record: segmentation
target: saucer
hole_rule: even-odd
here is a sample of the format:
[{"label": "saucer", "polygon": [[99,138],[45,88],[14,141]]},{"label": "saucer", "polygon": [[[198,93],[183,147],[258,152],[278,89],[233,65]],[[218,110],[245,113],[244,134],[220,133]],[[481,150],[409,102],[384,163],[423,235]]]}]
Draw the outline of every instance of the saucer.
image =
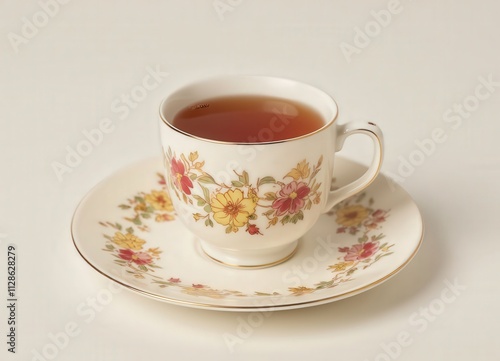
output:
[{"label": "saucer", "polygon": [[[330,211],[322,215],[316,225],[301,239],[293,257],[279,265],[262,269],[233,269],[216,263],[203,252],[197,241],[180,221],[166,192],[162,166],[162,158],[158,157],[141,161],[116,172],[93,188],[81,201],[74,214],[71,227],[73,242],[83,259],[98,272],[128,289],[157,300],[190,307],[230,311],[267,311],[299,308],[322,304],[353,296],[376,286],[392,277],[411,261],[417,252],[423,237],[423,223],[418,207],[407,193],[398,185],[382,174],[364,191],[338,204]],[[344,158],[336,157],[334,188],[350,182],[366,170],[365,166]]]}]

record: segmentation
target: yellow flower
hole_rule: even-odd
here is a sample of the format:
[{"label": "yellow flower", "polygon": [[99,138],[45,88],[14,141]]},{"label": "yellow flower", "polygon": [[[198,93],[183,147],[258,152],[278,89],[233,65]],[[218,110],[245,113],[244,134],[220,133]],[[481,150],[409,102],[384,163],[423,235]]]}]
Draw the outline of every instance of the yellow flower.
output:
[{"label": "yellow flower", "polygon": [[156,247],[154,248],[150,248],[146,251],[152,256],[156,258],[159,258],[159,255],[163,252],[158,248],[160,247]]},{"label": "yellow flower", "polygon": [[347,227],[356,226],[358,225],[369,216],[370,210],[360,205],[352,205],[339,209],[336,213],[336,222],[341,225]]},{"label": "yellow flower", "polygon": [[192,163],[193,162],[197,159],[198,159],[198,153],[196,150],[195,152],[191,152],[189,155],[189,159]]},{"label": "yellow flower", "polygon": [[337,272],[346,270],[349,266],[350,266],[355,262],[349,261],[351,262],[342,262],[332,265],[331,265],[327,268],[333,272]]},{"label": "yellow flower", "polygon": [[170,221],[175,219],[175,217],[171,215],[166,213],[161,213],[163,214],[158,214],[155,219],[156,222],[163,222]]},{"label": "yellow flower", "polygon": [[147,208],[145,203],[140,203],[134,207],[134,211],[140,213],[140,212],[144,212],[146,209]]},{"label": "yellow flower", "polygon": [[140,250],[142,249],[142,245],[146,243],[145,241],[141,239],[130,233],[123,234],[120,232],[116,232],[112,240],[114,243],[121,247],[133,250]]},{"label": "yellow flower", "polygon": [[258,202],[259,198],[255,191],[255,189],[251,188],[250,188],[248,192],[248,198],[249,198],[256,204]]},{"label": "yellow flower", "polygon": [[293,295],[298,296],[305,294],[312,293],[316,290],[315,289],[306,287],[305,286],[301,286],[299,287],[290,287],[289,290]]},{"label": "yellow flower", "polygon": [[298,162],[297,167],[292,169],[285,177],[291,177],[295,180],[299,180],[300,178],[305,179],[309,176],[310,172],[310,170],[308,162],[307,163],[305,159],[299,163]]},{"label": "yellow flower", "polygon": [[157,191],[153,190],[151,193],[146,195],[145,198],[146,202],[150,204],[154,209],[159,210],[170,212],[174,210],[171,200],[168,194],[164,191]]},{"label": "yellow flower", "polygon": [[217,193],[215,197],[213,197],[210,205],[212,210],[214,213],[214,220],[221,225],[228,225],[232,227],[232,231],[235,232],[239,229],[236,227],[241,227],[247,223],[250,216],[255,212],[256,202],[249,198],[244,198],[243,192],[238,189],[234,190],[229,190],[224,193]]},{"label": "yellow flower", "polygon": [[190,287],[183,287],[183,291],[181,292],[188,294],[188,295],[199,296],[203,296],[215,299],[221,299],[225,297],[225,296],[222,291],[215,290],[208,287],[203,286],[203,287],[192,286]]}]

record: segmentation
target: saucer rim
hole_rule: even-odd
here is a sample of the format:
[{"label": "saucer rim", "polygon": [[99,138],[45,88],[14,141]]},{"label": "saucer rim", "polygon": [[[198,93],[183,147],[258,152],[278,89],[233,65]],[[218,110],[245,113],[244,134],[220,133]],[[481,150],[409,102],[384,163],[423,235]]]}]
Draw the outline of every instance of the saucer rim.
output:
[{"label": "saucer rim", "polygon": [[[78,203],[73,214],[70,225],[70,230],[72,241],[78,253],[84,261],[100,274],[112,281],[117,283],[130,291],[155,300],[176,305],[200,309],[210,310],[242,312],[269,311],[275,311],[297,309],[325,304],[351,297],[369,290],[383,283],[393,277],[407,266],[415,257],[422,245],[425,233],[425,226],[421,212],[416,203],[409,193],[402,187],[396,183],[396,185],[415,206],[419,217],[418,221],[421,229],[419,240],[412,252],[407,259],[389,273],[377,279],[370,283],[348,291],[326,297],[292,303],[248,306],[249,305],[224,305],[212,303],[183,300],[164,295],[160,295],[125,283],[100,269],[88,259],[78,245],[74,231],[76,218],[86,200],[94,193],[97,188],[111,179],[118,173],[140,165],[147,162],[160,161],[160,157],[154,156],[142,159],[124,166],[112,172],[97,183],[90,189]],[[361,163],[349,158],[338,156],[348,162],[366,167]],[[381,172],[377,177],[383,177],[392,182],[390,177]]]},{"label": "saucer rim", "polygon": [[341,300],[367,291],[387,281],[401,271],[411,262],[418,252],[423,242],[425,231],[425,227],[422,221],[422,232],[418,244],[410,256],[397,268],[385,276],[359,288],[339,294],[324,298],[294,303],[266,305],[255,306],[217,305],[209,303],[197,302],[181,300],[167,296],[155,294],[124,283],[101,270],[87,259],[83,254],[76,243],[73,232],[71,234],[75,248],[82,258],[96,271],[107,278],[117,283],[133,293],[137,293],[152,299],[176,305],[180,305],[194,308],[224,311],[232,311],[239,312],[244,311],[248,312],[261,311],[272,311],[296,309],[311,306],[316,306]]}]

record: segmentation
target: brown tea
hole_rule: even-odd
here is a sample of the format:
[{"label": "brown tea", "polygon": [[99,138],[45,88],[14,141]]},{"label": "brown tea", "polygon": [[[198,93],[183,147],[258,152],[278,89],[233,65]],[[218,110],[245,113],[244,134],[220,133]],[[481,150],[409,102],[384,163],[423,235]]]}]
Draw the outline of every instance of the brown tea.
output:
[{"label": "brown tea", "polygon": [[244,143],[256,143],[278,141],[297,137],[314,132],[325,124],[319,113],[312,108],[304,104],[290,101],[285,99],[261,96],[229,96],[204,100],[191,105],[183,109],[176,114],[172,122],[173,126],[187,133],[202,138],[221,141]]}]

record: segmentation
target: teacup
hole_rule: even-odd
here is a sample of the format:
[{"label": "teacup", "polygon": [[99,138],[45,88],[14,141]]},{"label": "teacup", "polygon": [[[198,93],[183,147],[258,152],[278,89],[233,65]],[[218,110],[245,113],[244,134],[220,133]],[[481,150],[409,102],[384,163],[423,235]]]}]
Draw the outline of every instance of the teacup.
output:
[{"label": "teacup", "polygon": [[[378,175],[382,161],[383,149],[383,136],[378,126],[370,122],[353,122],[342,125],[336,124],[338,109],[334,100],[324,92],[312,86],[293,80],[261,76],[223,76],[208,79],[184,86],[166,97],[160,105],[160,127],[167,187],[177,214],[181,220],[199,241],[202,249],[210,258],[224,265],[245,268],[260,268],[278,264],[292,257],[301,237],[312,228],[322,214],[330,210],[334,205],[366,188]],[[232,142],[204,138],[178,128],[174,123],[174,119],[181,110],[188,108],[205,107],[204,100],[231,96],[252,96],[280,98],[292,103],[303,104],[315,110],[322,123],[317,130],[288,139],[264,140],[249,137],[249,141]],[[339,189],[331,190],[336,152],[341,149],[346,138],[357,133],[365,134],[371,138],[374,144],[374,154],[371,164],[365,173],[353,182]],[[277,121],[282,114],[277,110],[267,131],[281,129]]]}]

